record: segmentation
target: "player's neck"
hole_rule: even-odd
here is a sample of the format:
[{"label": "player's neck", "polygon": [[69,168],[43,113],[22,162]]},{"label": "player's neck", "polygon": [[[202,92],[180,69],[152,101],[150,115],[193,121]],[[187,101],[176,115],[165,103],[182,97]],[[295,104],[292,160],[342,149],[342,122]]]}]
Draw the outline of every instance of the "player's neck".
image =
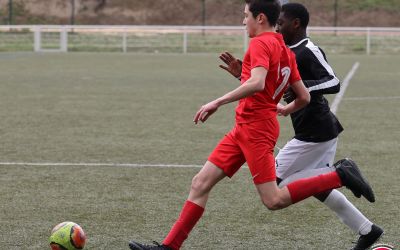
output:
[{"label": "player's neck", "polygon": [[256,35],[257,36],[263,33],[268,32],[276,32],[275,28],[274,27],[266,26],[265,27],[261,27],[257,30]]},{"label": "player's neck", "polygon": [[288,45],[290,46],[296,44],[307,37],[306,31],[305,30],[302,32],[300,32],[294,35],[292,40],[290,45],[289,43]]}]

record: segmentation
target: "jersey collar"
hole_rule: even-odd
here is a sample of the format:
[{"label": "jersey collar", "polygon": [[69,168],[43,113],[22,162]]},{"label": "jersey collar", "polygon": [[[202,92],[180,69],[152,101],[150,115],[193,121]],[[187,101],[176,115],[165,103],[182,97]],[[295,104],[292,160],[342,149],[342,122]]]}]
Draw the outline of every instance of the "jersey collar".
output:
[{"label": "jersey collar", "polygon": [[288,47],[291,49],[294,48],[298,46],[303,43],[303,42],[307,40],[308,42],[309,38],[305,38],[303,39],[297,43]]}]

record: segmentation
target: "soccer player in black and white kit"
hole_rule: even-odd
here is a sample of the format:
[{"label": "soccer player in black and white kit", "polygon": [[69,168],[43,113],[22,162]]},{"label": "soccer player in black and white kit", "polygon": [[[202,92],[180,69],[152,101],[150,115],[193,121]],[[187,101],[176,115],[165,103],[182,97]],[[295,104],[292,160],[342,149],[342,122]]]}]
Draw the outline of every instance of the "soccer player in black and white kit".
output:
[{"label": "soccer player in black and white kit", "polygon": [[[309,20],[309,13],[303,5],[296,3],[290,3],[282,6],[282,11],[278,20],[277,30],[283,35],[285,42],[295,54],[299,72],[304,83],[310,93],[311,102],[304,108],[290,115],[296,135],[279,152],[276,158],[276,171],[279,185],[284,186],[295,180],[332,171],[334,158],[336,151],[338,136],[343,129],[337,118],[330,110],[328,102],[323,95],[339,93],[340,83],[326,59],[325,53],[307,37],[306,31]],[[360,236],[353,250],[367,249],[377,241],[383,233],[382,229],[370,221],[338,190],[333,190],[314,196],[336,213],[340,220]],[[236,77],[240,77],[241,62],[227,52],[219,56],[227,65],[219,65],[226,70]],[[289,103],[296,97],[290,89],[284,94],[284,100]],[[352,160],[345,159],[338,162],[348,161],[355,164]],[[278,106],[278,115],[280,108]],[[356,197],[360,195],[355,193]]]}]

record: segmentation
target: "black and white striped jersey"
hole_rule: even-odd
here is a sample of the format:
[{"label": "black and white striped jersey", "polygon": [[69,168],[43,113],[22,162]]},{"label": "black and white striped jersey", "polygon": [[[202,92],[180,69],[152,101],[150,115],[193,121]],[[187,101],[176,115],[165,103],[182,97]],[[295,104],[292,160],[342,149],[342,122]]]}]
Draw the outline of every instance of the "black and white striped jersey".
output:
[{"label": "black and white striped jersey", "polygon": [[328,102],[323,94],[334,94],[339,92],[340,88],[340,81],[335,75],[331,67],[328,63],[324,52],[318,47],[312,43],[308,37],[294,45],[289,46],[295,54],[299,72],[304,83],[310,93],[311,97],[310,103],[304,108],[292,114],[291,117],[295,133],[295,138],[302,141],[311,142],[321,142],[330,140],[337,137],[343,129],[337,118],[330,110]]}]

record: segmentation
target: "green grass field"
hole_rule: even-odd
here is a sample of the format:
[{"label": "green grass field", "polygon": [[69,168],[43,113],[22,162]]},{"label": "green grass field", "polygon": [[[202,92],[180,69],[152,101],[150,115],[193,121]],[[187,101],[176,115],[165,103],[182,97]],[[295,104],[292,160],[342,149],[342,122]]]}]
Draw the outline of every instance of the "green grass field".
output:
[{"label": "green grass field", "polygon": [[[162,240],[175,220],[188,193],[191,179],[200,168],[118,167],[105,166],[114,163],[153,164],[187,164],[202,165],[218,140],[233,126],[234,105],[223,106],[207,123],[195,126],[191,119],[199,106],[235,87],[239,83],[218,68],[219,60],[217,55],[162,55],[110,53],[106,54],[79,53],[59,54],[1,53],[0,58],[0,132],[1,136],[0,157],[0,249],[10,250],[29,249],[48,249],[48,237],[53,226],[63,221],[74,221],[82,226],[88,237],[86,249],[127,249],[127,243],[131,238],[145,241]],[[372,205],[364,199],[355,199],[347,189],[341,189],[355,205],[373,221],[384,227],[386,233],[381,242],[399,247],[398,219],[400,215],[399,181],[400,101],[400,73],[398,69],[399,56],[328,56],[341,80],[357,60],[361,64],[351,82],[338,109],[338,115],[345,129],[339,140],[337,159],[349,156],[357,161],[375,190],[377,201]],[[339,221],[332,212],[313,198],[281,211],[270,212],[261,204],[247,169],[242,169],[234,178],[223,180],[213,191],[203,217],[185,244],[185,249],[350,249],[357,236]],[[278,145],[282,146],[293,134],[289,118],[281,119],[281,138]],[[63,163],[98,163],[104,166],[68,166]],[[33,166],[28,163],[61,163],[55,166],[39,165]]]}]

